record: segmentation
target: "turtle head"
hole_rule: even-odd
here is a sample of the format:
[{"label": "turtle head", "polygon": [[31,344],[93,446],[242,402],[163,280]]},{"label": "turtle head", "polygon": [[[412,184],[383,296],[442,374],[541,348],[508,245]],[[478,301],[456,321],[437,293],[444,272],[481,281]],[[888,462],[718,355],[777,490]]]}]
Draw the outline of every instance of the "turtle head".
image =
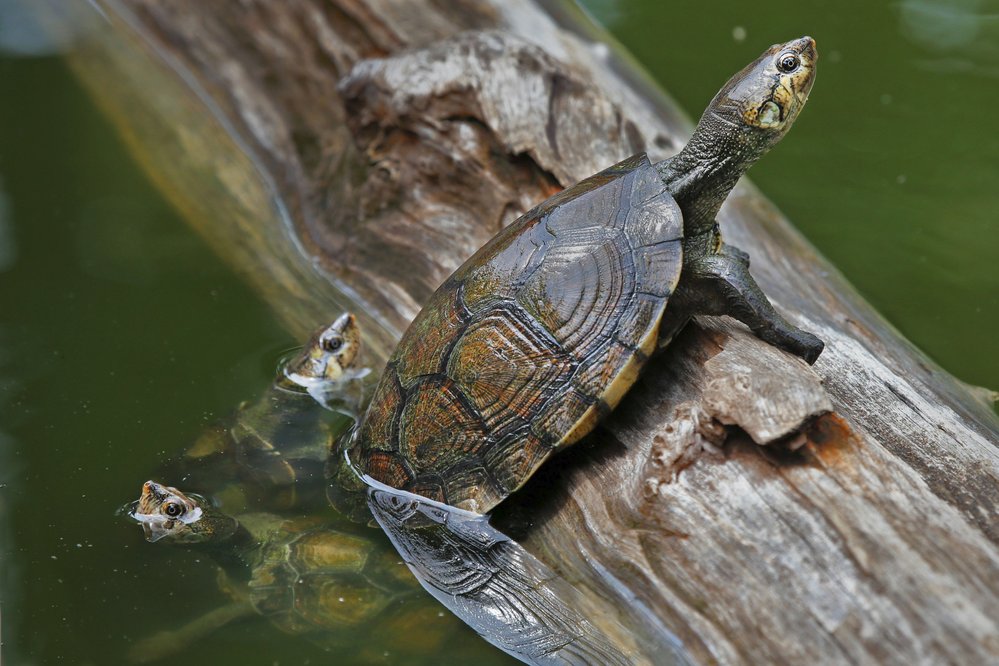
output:
[{"label": "turtle head", "polygon": [[127,514],[142,525],[147,541],[154,542],[165,539],[170,543],[188,545],[223,542],[233,536],[238,530],[238,521],[215,508],[206,498],[193,494],[186,494],[175,488],[162,485],[151,480],[144,483],[139,499],[132,503]]},{"label": "turtle head", "polygon": [[[807,99],[815,77],[817,54],[815,42],[811,37],[806,36],[781,44],[774,44],[758,58],[732,77],[718,93],[705,111],[704,118],[713,118],[744,134],[744,142],[757,149],[760,155],[781,139],[794,122]],[[717,131],[716,125],[711,131]]]},{"label": "turtle head", "polygon": [[353,313],[344,313],[330,325],[316,332],[303,350],[284,367],[284,376],[293,383],[307,388],[318,382],[335,382],[343,380],[357,358],[361,341],[360,330]]}]

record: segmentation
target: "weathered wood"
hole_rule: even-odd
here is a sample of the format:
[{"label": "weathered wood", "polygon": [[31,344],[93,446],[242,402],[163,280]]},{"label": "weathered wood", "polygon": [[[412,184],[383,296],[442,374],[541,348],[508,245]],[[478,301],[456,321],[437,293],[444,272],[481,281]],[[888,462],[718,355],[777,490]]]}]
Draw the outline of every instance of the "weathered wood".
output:
[{"label": "weathered wood", "polygon": [[[722,210],[721,221],[727,240],[752,254],[754,276],[786,317],[828,343],[814,370],[760,343],[728,320],[697,320],[653,365],[604,428],[543,471],[497,518],[530,515],[534,523],[520,537],[531,552],[614,610],[652,654],[670,630],[682,639],[696,662],[745,663],[820,661],[978,663],[999,660],[999,426],[989,406],[900,338],[751,186],[742,185]],[[660,160],[682,145],[688,129],[671,105],[559,4],[544,10],[527,0],[443,3],[432,0],[310,0],[226,2],[125,0],[103,3],[115,33],[74,55],[74,67],[121,129],[151,176],[202,233],[257,286],[297,336],[346,305],[360,310],[381,359],[430,293],[471,252],[525,209],[562,187],[641,149]]]}]

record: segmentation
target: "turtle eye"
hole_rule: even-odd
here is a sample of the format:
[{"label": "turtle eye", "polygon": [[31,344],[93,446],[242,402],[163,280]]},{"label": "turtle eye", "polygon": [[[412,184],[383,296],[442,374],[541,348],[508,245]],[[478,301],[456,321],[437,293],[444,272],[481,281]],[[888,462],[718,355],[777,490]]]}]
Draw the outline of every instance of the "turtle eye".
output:
[{"label": "turtle eye", "polygon": [[164,505],[164,513],[169,517],[174,518],[178,517],[184,513],[184,509],[179,503],[173,502],[169,502]]},{"label": "turtle eye", "polygon": [[790,73],[796,70],[800,64],[800,59],[797,54],[789,52],[785,52],[778,57],[777,66],[779,70],[785,73]]},{"label": "turtle eye", "polygon": [[330,337],[332,338],[327,338],[322,341],[322,346],[325,351],[332,353],[338,352],[343,346],[343,339],[340,337]]}]

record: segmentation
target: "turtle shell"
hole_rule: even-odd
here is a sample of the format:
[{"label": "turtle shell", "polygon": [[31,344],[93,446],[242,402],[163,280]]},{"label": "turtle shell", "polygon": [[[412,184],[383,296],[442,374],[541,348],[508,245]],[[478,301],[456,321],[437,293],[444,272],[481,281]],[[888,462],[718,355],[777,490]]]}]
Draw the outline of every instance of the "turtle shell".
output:
[{"label": "turtle shell", "polygon": [[[284,521],[265,539],[255,563],[248,586],[250,603],[282,631],[298,635],[303,634],[326,647],[355,646],[363,632],[370,631],[372,636],[381,636],[388,627],[407,628],[398,646],[391,645],[392,638],[373,640],[379,648],[411,653],[440,649],[447,637],[461,626],[450,615],[442,613],[436,603],[424,593],[390,544],[351,531],[352,525],[341,526],[326,524],[316,518]],[[415,635],[411,628],[418,627],[418,646],[404,644]]]},{"label": "turtle shell", "polygon": [[[407,330],[378,384],[363,423],[347,454],[359,470],[386,484],[459,507],[485,512],[522,485],[552,453],[579,440],[616,406],[657,344],[659,322],[682,269],[682,213],[644,152],[599,173],[550,198],[503,230],[444,282]],[[343,493],[331,486],[330,498],[344,510]],[[346,480],[342,462],[332,461],[341,467],[333,482]]]},{"label": "turtle shell", "polygon": [[187,488],[223,499],[226,507],[249,510],[319,509],[323,507],[324,465],[334,441],[355,423],[349,416],[323,408],[308,394],[272,386],[257,400],[242,404],[229,419],[204,431],[180,459],[170,462],[159,474],[171,478],[183,478]]}]

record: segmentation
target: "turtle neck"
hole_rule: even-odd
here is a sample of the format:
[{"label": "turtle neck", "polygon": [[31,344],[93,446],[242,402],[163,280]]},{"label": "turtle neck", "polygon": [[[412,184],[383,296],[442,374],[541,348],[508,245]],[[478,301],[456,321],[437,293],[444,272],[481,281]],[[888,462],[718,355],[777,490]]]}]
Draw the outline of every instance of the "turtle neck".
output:
[{"label": "turtle neck", "polygon": [[753,135],[740,131],[718,114],[707,112],[701,119],[693,136],[680,153],[655,165],[670,193],[680,206],[684,219],[684,232],[688,238],[713,230],[720,207],[743,174],[766,150],[752,144]]}]

